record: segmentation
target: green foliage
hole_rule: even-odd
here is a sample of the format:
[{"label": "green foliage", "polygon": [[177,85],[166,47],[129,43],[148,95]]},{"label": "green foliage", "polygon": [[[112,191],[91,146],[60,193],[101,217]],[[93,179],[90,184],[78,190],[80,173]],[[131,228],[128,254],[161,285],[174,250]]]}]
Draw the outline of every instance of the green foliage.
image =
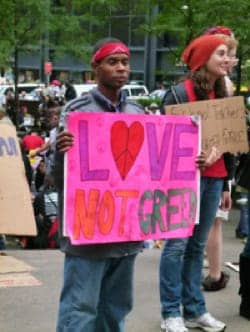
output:
[{"label": "green foliage", "polygon": [[161,102],[161,98],[144,98],[136,100],[136,102],[145,108],[149,106],[150,104],[155,103],[159,106],[160,106]]},{"label": "green foliage", "polygon": [[0,23],[0,33],[1,37],[0,46],[0,51],[1,55],[0,60],[1,66],[8,62],[10,57],[14,51],[26,49],[30,47],[34,47],[39,45],[40,40],[44,25],[46,9],[46,1],[28,0],[1,0]]},{"label": "green foliage", "polygon": [[[140,18],[141,23],[135,30],[143,35],[148,34],[160,36],[167,34],[176,38],[178,45],[169,49],[171,59],[168,58],[168,62],[178,63],[181,52],[189,41],[200,34],[208,27],[216,25],[225,25],[231,27],[240,43],[239,52],[243,65],[250,56],[250,48],[249,44],[250,36],[249,22],[250,18],[250,0],[223,0],[174,0],[94,0],[62,0],[55,6],[54,1],[48,0],[0,0],[1,9],[0,14],[0,65],[4,66],[9,60],[15,50],[26,50],[34,48],[39,48],[43,39],[45,46],[56,51],[55,57],[69,53],[80,59],[85,60],[89,59],[91,47],[98,39],[105,37],[108,30],[108,26],[112,15],[126,14],[133,18],[136,16]],[[249,80],[249,70],[243,69],[243,78]]]},{"label": "green foliage", "polygon": [[[159,14],[155,16],[153,23],[151,21],[150,31],[158,36],[168,34],[176,37],[178,41],[178,48],[169,49],[172,55],[172,59],[179,59],[181,52],[190,40],[199,35],[207,28],[218,25],[222,25],[230,27],[234,32],[236,37],[239,41],[238,55],[243,65],[246,60],[250,58],[250,48],[249,44],[250,34],[249,26],[250,16],[250,4],[249,0],[241,0],[237,1],[233,0],[224,0],[223,2],[220,0],[167,0],[169,1],[161,0],[152,0],[159,9]],[[241,67],[238,65],[237,72],[237,86],[240,87],[241,76],[245,79],[249,79],[247,73],[241,72]]]}]

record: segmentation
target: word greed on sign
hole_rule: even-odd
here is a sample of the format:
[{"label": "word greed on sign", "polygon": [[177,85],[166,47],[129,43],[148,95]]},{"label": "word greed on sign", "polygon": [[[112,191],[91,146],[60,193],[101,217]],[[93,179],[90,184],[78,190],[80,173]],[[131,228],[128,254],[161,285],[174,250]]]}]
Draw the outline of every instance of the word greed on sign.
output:
[{"label": "word greed on sign", "polygon": [[199,126],[193,122],[191,116],[160,116],[113,114],[105,113],[85,113],[75,112],[68,115],[67,120],[67,128],[75,135],[75,144],[66,155],[65,204],[65,217],[64,234],[69,236],[73,244],[83,244],[115,242],[174,237],[182,237],[190,235],[197,217],[198,196],[197,191],[199,175],[195,163],[195,159],[199,149]]}]

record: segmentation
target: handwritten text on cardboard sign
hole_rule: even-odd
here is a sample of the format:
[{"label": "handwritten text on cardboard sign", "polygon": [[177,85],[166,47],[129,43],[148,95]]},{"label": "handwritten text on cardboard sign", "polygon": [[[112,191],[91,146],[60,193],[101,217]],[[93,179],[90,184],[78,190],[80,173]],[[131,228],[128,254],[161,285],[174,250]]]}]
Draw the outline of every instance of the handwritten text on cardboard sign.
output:
[{"label": "handwritten text on cardboard sign", "polygon": [[232,98],[227,98],[194,102],[174,105],[165,106],[165,114],[182,115],[200,115],[202,119],[202,147],[205,151],[210,150],[212,146],[216,146],[221,152],[232,152],[230,153],[244,152],[248,151],[247,129],[245,117],[245,109],[243,97],[230,97]]}]

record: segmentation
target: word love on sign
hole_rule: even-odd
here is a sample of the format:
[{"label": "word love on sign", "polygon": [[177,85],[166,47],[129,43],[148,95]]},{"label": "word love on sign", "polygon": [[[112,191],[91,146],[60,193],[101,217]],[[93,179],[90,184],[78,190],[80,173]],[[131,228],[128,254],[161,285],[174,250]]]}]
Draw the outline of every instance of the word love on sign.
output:
[{"label": "word love on sign", "polygon": [[189,116],[159,116],[100,113],[89,113],[75,112],[68,115],[67,120],[67,129],[75,135],[74,146],[66,153],[65,172],[65,215],[64,234],[70,237],[72,244],[85,244],[130,241],[137,241],[147,239],[186,237],[192,234],[193,225],[197,220],[199,201],[198,186],[199,188],[199,173],[195,164],[195,159],[198,153],[200,144],[199,131],[199,125]]}]

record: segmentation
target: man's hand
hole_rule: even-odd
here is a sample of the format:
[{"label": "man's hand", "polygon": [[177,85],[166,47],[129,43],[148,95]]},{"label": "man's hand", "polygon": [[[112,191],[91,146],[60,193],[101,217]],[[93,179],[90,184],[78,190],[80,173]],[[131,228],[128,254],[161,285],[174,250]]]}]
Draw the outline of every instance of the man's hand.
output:
[{"label": "man's hand", "polygon": [[221,202],[220,208],[224,211],[228,211],[230,210],[232,206],[232,202],[231,195],[229,191],[224,191],[223,193],[222,191]]},{"label": "man's hand", "polygon": [[66,131],[62,131],[57,135],[56,142],[56,148],[58,152],[63,153],[67,152],[73,145],[74,143],[74,137],[71,133]]}]

